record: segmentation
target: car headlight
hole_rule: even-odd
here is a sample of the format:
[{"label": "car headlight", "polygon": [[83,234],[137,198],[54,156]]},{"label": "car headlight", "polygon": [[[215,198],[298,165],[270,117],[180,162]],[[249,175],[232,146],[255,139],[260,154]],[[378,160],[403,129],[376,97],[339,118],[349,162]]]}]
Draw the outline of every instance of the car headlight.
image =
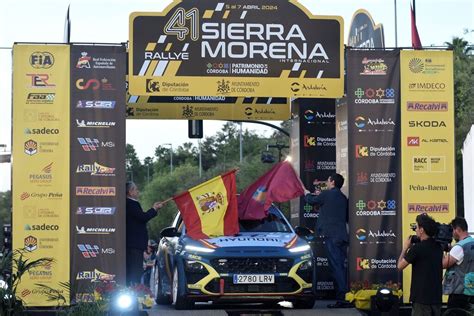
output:
[{"label": "car headlight", "polygon": [[289,249],[290,252],[295,253],[309,251],[311,249],[309,245],[302,245],[304,246],[300,246],[292,248]]},{"label": "car headlight", "polygon": [[210,253],[214,252],[214,249],[207,248],[203,247],[188,245],[186,245],[185,248],[186,251],[193,252]]}]

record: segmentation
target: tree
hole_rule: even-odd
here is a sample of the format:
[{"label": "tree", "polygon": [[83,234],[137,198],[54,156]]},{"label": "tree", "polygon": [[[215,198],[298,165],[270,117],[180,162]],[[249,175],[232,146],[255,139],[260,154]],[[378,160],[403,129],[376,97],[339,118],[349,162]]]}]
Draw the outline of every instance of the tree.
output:
[{"label": "tree", "polygon": [[462,151],[462,146],[467,134],[474,123],[474,63],[473,46],[461,38],[455,37],[451,43],[447,42],[448,47],[453,50],[454,58],[454,92],[455,112],[456,166],[456,177],[458,214],[463,215],[464,211],[463,184]]},{"label": "tree", "polygon": [[133,181],[141,187],[143,186],[145,178],[145,171],[142,165],[134,148],[132,144],[126,144],[126,171],[127,181]]}]

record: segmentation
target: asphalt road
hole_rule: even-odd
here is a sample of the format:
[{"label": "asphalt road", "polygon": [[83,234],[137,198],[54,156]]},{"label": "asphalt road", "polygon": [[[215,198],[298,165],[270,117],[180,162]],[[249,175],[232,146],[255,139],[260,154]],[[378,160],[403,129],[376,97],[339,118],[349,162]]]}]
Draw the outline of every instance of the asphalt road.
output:
[{"label": "asphalt road", "polygon": [[282,306],[278,308],[267,309],[265,306],[257,304],[235,305],[217,305],[201,303],[200,304],[196,304],[195,309],[186,311],[177,311],[171,306],[155,305],[152,309],[147,311],[149,315],[158,315],[203,316],[245,316],[249,315],[282,316],[282,315],[295,316],[315,315],[322,316],[344,316],[355,315],[359,316],[364,315],[354,308],[348,309],[330,309],[326,308],[327,304],[333,303],[333,301],[317,301],[313,309],[309,309],[305,310],[301,309],[295,309],[291,308],[291,303],[288,307]]}]

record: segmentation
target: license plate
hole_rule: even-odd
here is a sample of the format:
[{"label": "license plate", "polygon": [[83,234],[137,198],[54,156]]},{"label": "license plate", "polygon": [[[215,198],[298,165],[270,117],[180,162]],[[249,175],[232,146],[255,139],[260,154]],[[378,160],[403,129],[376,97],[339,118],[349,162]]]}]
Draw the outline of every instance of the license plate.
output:
[{"label": "license plate", "polygon": [[268,274],[251,274],[249,275],[233,275],[233,283],[236,284],[271,284],[275,283],[275,280],[274,275]]}]

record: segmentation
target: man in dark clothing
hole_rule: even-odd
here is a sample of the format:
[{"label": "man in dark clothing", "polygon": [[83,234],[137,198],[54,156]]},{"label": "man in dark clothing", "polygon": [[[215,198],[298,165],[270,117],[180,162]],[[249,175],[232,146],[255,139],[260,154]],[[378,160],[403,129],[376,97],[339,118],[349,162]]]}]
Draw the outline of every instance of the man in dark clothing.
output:
[{"label": "man in dark clothing", "polygon": [[348,236],[346,224],[348,219],[347,217],[348,205],[347,197],[340,190],[344,183],[344,179],[340,174],[334,173],[327,179],[327,190],[320,191],[316,191],[316,194],[311,194],[307,189],[305,192],[305,199],[307,203],[319,206],[319,216],[316,225],[316,236],[324,236],[325,246],[332,274],[336,284],[336,304],[331,304],[327,306],[331,308],[346,307],[353,307],[345,301],[345,295],[348,291],[347,280],[347,271],[346,264],[347,256]]},{"label": "man in dark clothing", "polygon": [[420,241],[416,243],[412,243],[412,235],[405,241],[397,265],[399,270],[403,270],[410,264],[412,264],[412,270],[410,294],[410,300],[412,303],[412,316],[437,316],[441,315],[442,294],[442,263],[443,253],[441,245],[433,239],[437,232],[437,224],[431,217],[425,214],[419,214],[416,219],[417,224],[416,231],[416,235]]},{"label": "man in dark clothing", "polygon": [[447,305],[448,310],[455,309],[461,309],[465,311],[467,316],[468,312],[473,312],[472,305],[474,302],[474,288],[465,285],[474,283],[474,239],[469,234],[467,221],[461,217],[456,217],[450,222],[453,229],[453,237],[456,243],[443,258],[443,268],[447,268],[445,275],[443,290],[444,294],[449,294]]},{"label": "man in dark clothing", "polygon": [[138,187],[132,182],[127,182],[126,185],[126,265],[126,271],[127,285],[139,284],[143,273],[143,252],[147,247],[148,239],[147,222],[156,216],[158,211],[162,206],[160,202],[155,202],[152,207],[147,212],[143,212],[143,209],[138,201],[139,193]]}]

